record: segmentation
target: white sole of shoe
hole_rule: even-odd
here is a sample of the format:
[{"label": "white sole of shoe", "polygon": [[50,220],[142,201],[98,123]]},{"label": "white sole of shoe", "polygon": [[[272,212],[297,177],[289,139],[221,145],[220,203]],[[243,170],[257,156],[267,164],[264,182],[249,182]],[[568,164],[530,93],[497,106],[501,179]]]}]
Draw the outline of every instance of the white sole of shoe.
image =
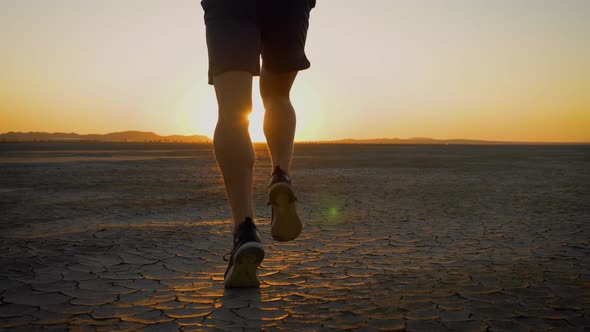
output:
[{"label": "white sole of shoe", "polygon": [[302,230],[302,223],[296,211],[295,196],[291,188],[288,184],[279,182],[273,185],[269,189],[269,201],[274,211],[273,220],[271,220],[271,234],[273,238],[278,241],[291,241],[298,237]]},{"label": "white sole of shoe", "polygon": [[225,288],[256,288],[260,286],[260,281],[258,275],[257,270],[264,258],[265,253],[263,245],[258,242],[249,242],[242,245],[236,252],[233,257],[233,264],[228,271],[224,281]]}]

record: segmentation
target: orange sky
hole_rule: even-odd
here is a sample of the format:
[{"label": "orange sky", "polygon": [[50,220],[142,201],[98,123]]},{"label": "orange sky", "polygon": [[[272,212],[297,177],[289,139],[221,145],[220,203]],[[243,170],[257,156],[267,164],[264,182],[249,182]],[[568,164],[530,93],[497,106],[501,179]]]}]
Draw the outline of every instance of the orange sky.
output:
[{"label": "orange sky", "polygon": [[[319,0],[312,14],[307,50],[313,68],[300,74],[292,95],[298,114],[297,140],[317,140],[347,138],[418,137],[535,141],[590,141],[590,0],[555,1],[545,0],[414,0],[410,1],[384,0]],[[199,1],[129,0],[124,1],[32,0],[5,0],[0,5],[0,131],[59,131],[85,133],[102,133],[126,130],[154,131],[160,134],[212,134],[217,116],[213,91],[206,81],[207,64],[202,13]],[[254,140],[263,141],[260,101],[255,98],[251,132]]]}]

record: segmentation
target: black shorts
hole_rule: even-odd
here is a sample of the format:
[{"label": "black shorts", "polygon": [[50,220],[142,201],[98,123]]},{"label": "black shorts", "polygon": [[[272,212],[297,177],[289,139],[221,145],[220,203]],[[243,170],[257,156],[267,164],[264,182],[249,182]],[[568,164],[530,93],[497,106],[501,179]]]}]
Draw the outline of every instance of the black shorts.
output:
[{"label": "black shorts", "polygon": [[209,60],[209,84],[213,84],[212,80],[213,76],[229,71],[237,70],[250,72],[254,75],[260,75],[260,56],[265,70],[278,73],[302,70],[311,67],[304,51],[311,9],[315,6],[316,0],[202,0],[201,4],[205,12],[206,36]]}]

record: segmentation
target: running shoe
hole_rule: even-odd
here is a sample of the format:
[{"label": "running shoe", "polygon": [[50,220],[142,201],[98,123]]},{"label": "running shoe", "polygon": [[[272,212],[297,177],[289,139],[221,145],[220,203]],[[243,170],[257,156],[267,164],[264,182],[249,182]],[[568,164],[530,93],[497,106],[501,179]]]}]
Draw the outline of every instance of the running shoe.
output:
[{"label": "running shoe", "polygon": [[302,230],[302,223],[297,213],[295,204],[296,198],[291,184],[291,180],[286,172],[282,170],[279,166],[276,166],[274,171],[271,176],[269,191],[269,200],[268,205],[272,207],[271,228],[271,234],[273,238],[278,241],[291,241],[298,237]]},{"label": "running shoe", "polygon": [[223,257],[225,261],[230,261],[224,275],[224,284],[225,288],[257,288],[260,284],[258,273],[258,268],[264,258],[265,253],[257,228],[251,218],[247,218],[239,226],[234,238],[234,242],[232,251]]}]

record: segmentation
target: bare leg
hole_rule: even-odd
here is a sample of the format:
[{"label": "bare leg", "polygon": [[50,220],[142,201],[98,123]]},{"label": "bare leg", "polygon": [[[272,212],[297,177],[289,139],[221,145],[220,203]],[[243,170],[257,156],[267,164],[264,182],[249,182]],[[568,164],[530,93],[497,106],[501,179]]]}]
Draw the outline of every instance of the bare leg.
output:
[{"label": "bare leg", "polygon": [[254,152],[248,130],[249,122],[247,117],[251,111],[252,105],[252,74],[248,72],[237,71],[235,72],[228,72],[215,76],[213,80],[219,109],[218,120],[214,135],[213,145],[216,159],[222,173],[234,221],[234,233],[239,224],[244,221],[247,216],[253,218],[252,188],[253,168],[255,160]]},{"label": "bare leg", "polygon": [[295,112],[290,100],[290,91],[298,71],[286,73],[274,73],[267,71],[263,68],[261,73],[260,84],[260,89],[261,95],[265,109],[264,126],[264,131],[272,159],[273,171],[276,166],[280,166],[283,171],[289,172],[292,155],[294,137],[296,126],[296,117]]}]

